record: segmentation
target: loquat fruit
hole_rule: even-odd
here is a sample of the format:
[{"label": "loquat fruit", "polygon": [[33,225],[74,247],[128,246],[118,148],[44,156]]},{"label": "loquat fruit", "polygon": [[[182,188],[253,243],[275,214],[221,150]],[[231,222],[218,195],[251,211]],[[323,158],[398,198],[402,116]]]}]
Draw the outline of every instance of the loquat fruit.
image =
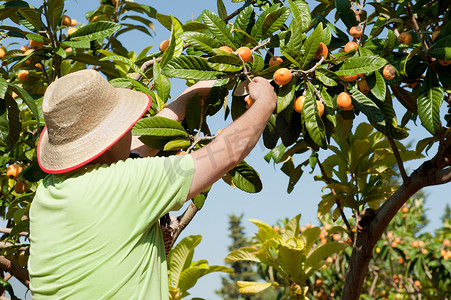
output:
[{"label": "loquat fruit", "polygon": [[274,56],[270,58],[269,63],[269,67],[272,67],[278,65],[283,62],[282,58],[281,58],[278,56]]},{"label": "loquat fruit", "polygon": [[357,51],[358,47],[357,43],[356,43],[353,41],[349,41],[345,46],[344,50],[346,53],[354,49]]},{"label": "loquat fruit", "polygon": [[30,40],[29,43],[31,48],[37,50],[39,50],[43,48],[44,42],[34,41],[35,40]]},{"label": "loquat fruit", "polygon": [[29,73],[27,70],[20,70],[17,75],[17,77],[20,81],[24,82],[28,79]]},{"label": "loquat fruit", "polygon": [[280,68],[274,73],[273,78],[274,80],[277,85],[285,85],[291,81],[293,75],[292,74],[290,70],[286,68]]},{"label": "loquat fruit", "polygon": [[347,76],[340,76],[340,80],[341,78],[342,80],[347,82],[351,82],[355,81],[358,77],[358,75],[351,75]]},{"label": "loquat fruit", "polygon": [[328,48],[325,44],[321,42],[315,54],[314,58],[317,59],[321,59],[321,57],[325,57],[323,58],[326,59],[328,55]]},{"label": "loquat fruit", "polygon": [[170,42],[169,40],[165,40],[161,42],[159,46],[159,48],[161,52],[165,52],[169,46]]},{"label": "loquat fruit", "polygon": [[219,48],[219,49],[224,51],[232,53],[233,51],[233,49],[231,47],[227,46],[222,46],[220,47]]},{"label": "loquat fruit", "polygon": [[324,113],[324,108],[325,110],[323,103],[321,101],[317,100],[316,100],[318,112],[321,118]]},{"label": "loquat fruit", "polygon": [[22,172],[22,168],[19,164],[15,163],[13,164],[12,164],[7,167],[7,171],[6,174],[9,179],[11,179],[16,180],[21,172]]},{"label": "loquat fruit", "polygon": [[20,180],[18,181],[17,181],[14,187],[15,192],[19,194],[22,194],[26,192],[27,188],[27,184],[24,182]]},{"label": "loquat fruit", "polygon": [[360,37],[363,33],[363,30],[361,26],[353,26],[349,31],[350,35],[356,38]]},{"label": "loquat fruit", "polygon": [[445,67],[449,66],[451,64],[451,60],[445,60],[437,59],[437,62],[441,65]]},{"label": "loquat fruit", "polygon": [[410,45],[412,41],[412,35],[410,33],[406,32],[402,32],[397,38],[397,40],[401,43],[402,43],[406,45]]},{"label": "loquat fruit", "polygon": [[387,80],[391,80],[395,78],[396,72],[395,68],[390,64],[386,64],[388,65],[384,66],[382,73],[383,77]]},{"label": "loquat fruit", "polygon": [[246,104],[247,102],[246,108],[249,108],[254,104],[255,100],[254,100],[249,96],[251,95],[247,95],[244,100],[245,100]]},{"label": "loquat fruit", "polygon": [[336,101],[337,101],[337,105],[341,110],[346,111],[352,110],[354,108],[351,97],[347,92],[343,92],[339,94]]},{"label": "loquat fruit", "polygon": [[306,97],[304,95],[300,95],[302,96],[297,97],[294,102],[294,110],[299,113],[301,113],[305,100]]},{"label": "loquat fruit", "polygon": [[245,47],[241,47],[236,50],[235,53],[239,55],[245,64],[251,60],[252,56],[252,52],[250,48],[243,46]]},{"label": "loquat fruit", "polygon": [[69,27],[71,28],[67,29],[67,35],[69,36],[76,32],[77,30],[77,28],[75,27]]},{"label": "loquat fruit", "polygon": [[71,24],[69,25],[73,27],[76,26],[78,23],[76,19],[71,19]]},{"label": "loquat fruit", "polygon": [[365,79],[361,79],[358,83],[359,90],[366,95],[367,94],[369,93],[370,89],[368,85],[366,80]]},{"label": "loquat fruit", "polygon": [[62,24],[65,26],[71,26],[72,22],[71,18],[69,16],[65,15],[63,15],[62,20]]}]

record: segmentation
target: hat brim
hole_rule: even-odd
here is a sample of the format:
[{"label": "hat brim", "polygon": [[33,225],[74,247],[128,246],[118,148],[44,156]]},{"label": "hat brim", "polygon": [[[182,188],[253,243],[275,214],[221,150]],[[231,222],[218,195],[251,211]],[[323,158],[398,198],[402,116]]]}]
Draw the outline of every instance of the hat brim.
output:
[{"label": "hat brim", "polygon": [[61,145],[52,145],[49,141],[49,134],[45,126],[39,140],[37,150],[38,163],[42,170],[51,174],[60,174],[74,170],[88,163],[101,155],[127,133],[141,118],[150,107],[152,103],[152,98],[146,94],[128,89],[122,88],[115,88],[116,96],[118,99],[117,104],[108,116],[92,131],[77,140]]}]

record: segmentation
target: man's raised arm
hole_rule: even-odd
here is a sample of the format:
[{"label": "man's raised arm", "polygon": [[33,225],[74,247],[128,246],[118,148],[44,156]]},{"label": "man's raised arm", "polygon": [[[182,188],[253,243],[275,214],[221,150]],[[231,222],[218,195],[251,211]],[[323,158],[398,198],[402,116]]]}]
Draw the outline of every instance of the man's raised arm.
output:
[{"label": "man's raised arm", "polygon": [[277,98],[273,88],[266,79],[259,77],[253,79],[249,86],[250,97],[256,102],[239,118],[221,132],[214,140],[206,146],[190,154],[193,158],[195,171],[189,194],[187,199],[191,199],[219,179],[226,173],[237,165],[247,156],[257,143],[270,117],[276,106],[276,102]]}]

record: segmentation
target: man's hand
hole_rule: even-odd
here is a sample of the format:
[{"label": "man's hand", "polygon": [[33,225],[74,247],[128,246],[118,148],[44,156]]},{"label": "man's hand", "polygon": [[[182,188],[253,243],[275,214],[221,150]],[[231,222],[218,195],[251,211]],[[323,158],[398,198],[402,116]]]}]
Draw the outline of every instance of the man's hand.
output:
[{"label": "man's hand", "polygon": [[277,97],[272,87],[266,79],[259,77],[253,79],[249,85],[250,95],[256,102],[239,118],[226,128],[217,136],[213,142],[191,154],[194,161],[195,172],[187,200],[192,198],[219,179],[226,173],[242,161],[254,147],[258,141],[270,117],[276,106]]}]

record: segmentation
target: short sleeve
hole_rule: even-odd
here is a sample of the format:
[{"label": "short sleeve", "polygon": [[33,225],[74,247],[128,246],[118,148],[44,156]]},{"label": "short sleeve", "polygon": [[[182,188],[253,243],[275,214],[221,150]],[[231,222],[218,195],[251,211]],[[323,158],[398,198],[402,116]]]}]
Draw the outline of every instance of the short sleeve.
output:
[{"label": "short sleeve", "polygon": [[131,183],[138,197],[138,202],[141,208],[143,214],[158,219],[170,210],[177,210],[181,208],[186,201],[190,188],[194,172],[194,164],[191,155],[181,155],[177,156],[144,158],[127,160],[131,164],[127,168],[130,173]]}]

